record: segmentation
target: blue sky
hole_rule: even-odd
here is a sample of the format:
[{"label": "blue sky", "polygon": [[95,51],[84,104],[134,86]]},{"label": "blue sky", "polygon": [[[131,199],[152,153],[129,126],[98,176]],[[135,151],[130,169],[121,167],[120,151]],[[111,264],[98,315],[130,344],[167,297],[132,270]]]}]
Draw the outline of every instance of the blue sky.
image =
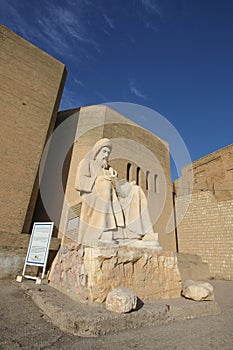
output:
[{"label": "blue sky", "polygon": [[[0,22],[64,63],[69,70],[60,110],[108,102],[127,102],[139,104],[150,108],[162,114],[177,130],[186,144],[192,160],[197,159],[232,143],[233,111],[233,0],[226,0],[97,0],[0,0]],[[149,123],[146,127],[151,128]]]}]

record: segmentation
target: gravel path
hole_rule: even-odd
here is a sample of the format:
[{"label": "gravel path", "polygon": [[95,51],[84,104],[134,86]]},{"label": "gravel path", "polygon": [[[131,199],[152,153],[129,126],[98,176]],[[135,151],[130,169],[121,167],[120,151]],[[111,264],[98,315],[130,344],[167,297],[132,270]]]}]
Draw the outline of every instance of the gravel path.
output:
[{"label": "gravel path", "polygon": [[82,338],[66,334],[49,322],[27,294],[15,281],[0,281],[0,349],[70,349],[90,350],[97,349],[121,350],[130,349],[160,349],[211,350],[209,349],[229,350],[233,350],[233,281],[210,281],[214,287],[216,299],[220,306],[221,310],[221,314],[219,315],[174,322],[165,325],[122,332],[117,334],[104,336],[97,338]]}]

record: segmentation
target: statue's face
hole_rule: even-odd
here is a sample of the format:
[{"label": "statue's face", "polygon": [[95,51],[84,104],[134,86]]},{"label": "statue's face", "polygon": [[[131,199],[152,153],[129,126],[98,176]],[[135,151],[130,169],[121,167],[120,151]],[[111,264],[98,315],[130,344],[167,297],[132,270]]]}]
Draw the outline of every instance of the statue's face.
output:
[{"label": "statue's face", "polygon": [[102,161],[104,160],[108,161],[111,150],[107,147],[103,147],[99,152],[97,156],[96,155],[96,160]]}]

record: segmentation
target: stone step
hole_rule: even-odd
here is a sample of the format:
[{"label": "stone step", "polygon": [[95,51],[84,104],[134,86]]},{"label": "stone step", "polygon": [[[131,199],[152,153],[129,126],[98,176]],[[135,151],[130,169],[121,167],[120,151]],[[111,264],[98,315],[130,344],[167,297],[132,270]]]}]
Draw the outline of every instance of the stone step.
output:
[{"label": "stone step", "polygon": [[140,301],[136,310],[132,312],[123,314],[115,313],[107,310],[104,303],[95,303],[75,301],[68,296],[55,289],[45,282],[40,286],[31,281],[25,281],[20,284],[28,293],[36,304],[52,322],[55,325],[65,332],[82,337],[95,337],[112,333],[116,333],[131,329],[140,329],[140,331],[145,327],[162,325],[174,321],[219,314],[220,310],[217,301],[209,301],[197,302],[180,297],[175,299],[156,300]]},{"label": "stone step", "polygon": [[177,253],[178,265],[182,281],[183,283],[187,280],[204,281],[208,279],[209,277],[209,271],[208,264],[202,261],[202,259],[200,255],[184,253]]}]

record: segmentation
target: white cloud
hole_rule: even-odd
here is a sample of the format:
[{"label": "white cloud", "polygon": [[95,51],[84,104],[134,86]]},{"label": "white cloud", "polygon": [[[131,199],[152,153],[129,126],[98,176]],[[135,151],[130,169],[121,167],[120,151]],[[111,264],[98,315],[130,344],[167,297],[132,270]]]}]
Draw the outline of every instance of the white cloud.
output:
[{"label": "white cloud", "polygon": [[108,30],[104,29],[103,28],[103,32],[108,36],[111,36],[110,32]]},{"label": "white cloud", "polygon": [[103,16],[108,26],[112,29],[114,29],[114,25],[112,19],[108,17],[104,12],[103,15]]},{"label": "white cloud", "polygon": [[14,4],[14,0],[10,5],[9,1],[5,1],[3,0],[1,1],[0,2],[0,12],[8,14],[8,15],[11,19],[11,21],[13,25],[12,29],[16,31],[26,38],[30,38],[30,31],[28,27],[27,28],[27,24],[23,18],[17,10],[17,6],[18,5]]},{"label": "white cloud", "polygon": [[137,97],[140,98],[144,99],[144,100],[148,98],[138,89],[133,81],[131,81],[130,84],[130,92]]},{"label": "white cloud", "polygon": [[48,17],[50,21],[50,25],[55,29],[53,30],[58,30],[61,38],[65,41],[74,39],[73,40],[87,43],[88,44],[95,48],[97,52],[101,52],[100,51],[98,44],[94,39],[90,37],[90,34],[84,20],[83,15],[81,10],[74,13],[71,8],[69,9],[65,9],[59,6],[53,5],[55,4],[50,4],[48,8],[49,12]]},{"label": "white cloud", "polygon": [[162,17],[162,12],[161,8],[157,2],[153,0],[141,0],[144,7],[148,12],[153,12],[155,13],[161,17]]},{"label": "white cloud", "polygon": [[158,31],[158,27],[155,26],[154,23],[153,23],[150,21],[146,21],[145,24],[146,28],[149,29],[150,29],[156,32]]},{"label": "white cloud", "polygon": [[51,22],[54,27],[60,28],[60,29],[63,33],[67,35],[67,34],[76,39],[80,41],[86,41],[87,39],[83,29],[81,27],[80,23],[80,19],[76,17],[72,11],[67,9],[50,4],[49,13],[49,17]]},{"label": "white cloud", "polygon": [[75,77],[72,77],[73,81],[78,85],[82,87],[84,87],[84,83],[80,80]]},{"label": "white cloud", "polygon": [[68,53],[66,55],[72,55],[72,52],[77,52],[76,48],[79,48],[78,53],[82,58],[84,57],[88,59],[88,57],[92,56],[93,49],[100,54],[101,51],[98,43],[95,39],[95,36],[88,24],[88,20],[85,15],[87,5],[91,6],[93,4],[88,0],[64,0],[63,5],[59,6],[56,2],[48,2],[46,6],[36,5],[31,13],[31,16],[26,18],[22,12],[24,8],[18,0],[11,0],[11,2],[3,0],[0,0],[0,10],[2,13],[4,8],[5,16],[9,17],[12,24],[12,29],[16,31],[26,39],[35,43],[40,47],[44,49],[48,52],[54,51],[60,54]]},{"label": "white cloud", "polygon": [[40,25],[41,29],[41,31],[37,32],[34,33],[33,36],[38,38],[42,41],[46,43],[47,46],[53,45],[53,50],[54,50],[59,53],[63,53],[64,51],[69,49],[69,47],[68,43],[61,34],[59,30],[56,26],[53,25],[53,21],[52,23],[49,18],[43,18],[38,20],[38,24]]},{"label": "white cloud", "polygon": [[80,107],[85,105],[85,100],[84,98],[80,98],[79,94],[73,91],[74,90],[69,90],[67,89],[63,94],[59,110],[66,110]]}]

